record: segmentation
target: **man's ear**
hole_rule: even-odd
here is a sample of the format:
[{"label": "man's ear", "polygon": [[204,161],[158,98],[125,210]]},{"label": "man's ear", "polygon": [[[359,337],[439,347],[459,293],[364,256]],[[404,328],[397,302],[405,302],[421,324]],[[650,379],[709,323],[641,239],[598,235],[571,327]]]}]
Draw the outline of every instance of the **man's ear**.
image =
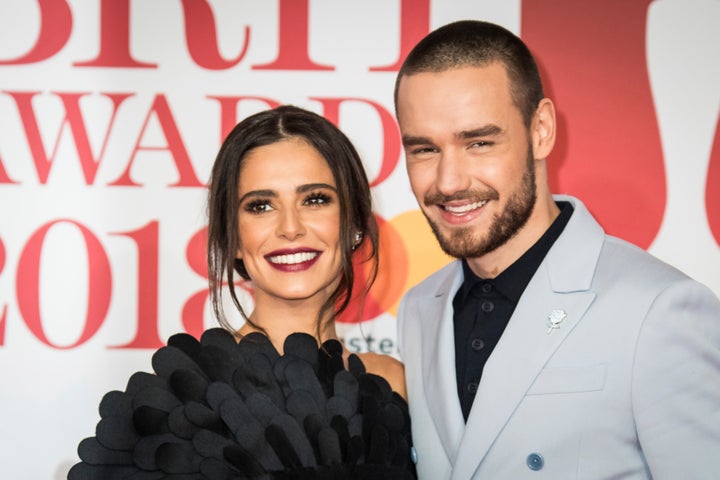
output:
[{"label": "man's ear", "polygon": [[543,159],[547,158],[554,146],[556,135],[556,115],[553,102],[549,98],[544,98],[539,103],[532,120],[530,128],[530,133],[532,144],[533,158],[538,159]]}]

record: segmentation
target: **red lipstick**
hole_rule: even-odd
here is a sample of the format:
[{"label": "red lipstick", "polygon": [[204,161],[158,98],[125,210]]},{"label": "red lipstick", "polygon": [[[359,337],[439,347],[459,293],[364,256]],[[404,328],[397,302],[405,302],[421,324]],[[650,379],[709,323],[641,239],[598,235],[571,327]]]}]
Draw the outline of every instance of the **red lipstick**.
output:
[{"label": "red lipstick", "polygon": [[303,248],[297,248],[293,249],[279,249],[271,252],[264,257],[273,268],[285,272],[297,272],[309,269],[319,258],[322,252],[313,249]]}]

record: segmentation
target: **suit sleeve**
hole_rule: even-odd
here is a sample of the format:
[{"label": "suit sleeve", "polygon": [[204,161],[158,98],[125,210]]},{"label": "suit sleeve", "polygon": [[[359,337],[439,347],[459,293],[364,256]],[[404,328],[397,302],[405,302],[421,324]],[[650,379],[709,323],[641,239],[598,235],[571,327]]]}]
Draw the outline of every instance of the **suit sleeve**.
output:
[{"label": "suit sleeve", "polygon": [[648,312],[638,338],[633,371],[632,400],[639,439],[653,479],[657,480],[717,478],[717,460],[720,455],[720,303],[713,293],[698,283],[688,279],[673,284],[658,295]]}]

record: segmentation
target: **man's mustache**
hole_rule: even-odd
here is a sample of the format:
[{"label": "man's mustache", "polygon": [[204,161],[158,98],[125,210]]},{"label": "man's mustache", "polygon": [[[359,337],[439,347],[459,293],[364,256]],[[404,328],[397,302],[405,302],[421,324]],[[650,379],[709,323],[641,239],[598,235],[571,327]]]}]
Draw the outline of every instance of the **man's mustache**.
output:
[{"label": "man's mustache", "polygon": [[423,204],[429,207],[453,202],[469,200],[471,202],[480,202],[486,200],[499,200],[499,195],[497,191],[493,189],[480,190],[474,189],[469,189],[456,192],[450,195],[445,195],[439,192],[429,193],[423,197]]}]

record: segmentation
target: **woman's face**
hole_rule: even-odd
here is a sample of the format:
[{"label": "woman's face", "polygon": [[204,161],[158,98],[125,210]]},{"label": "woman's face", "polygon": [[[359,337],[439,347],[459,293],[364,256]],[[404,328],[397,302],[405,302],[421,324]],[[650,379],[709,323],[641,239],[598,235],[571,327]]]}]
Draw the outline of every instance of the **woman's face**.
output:
[{"label": "woman's face", "polygon": [[292,138],[251,150],[243,160],[238,188],[239,200],[238,221],[239,243],[237,258],[242,259],[253,285],[256,304],[268,300],[295,301],[310,300],[322,305],[338,284],[341,267],[340,228],[340,209],[336,186],[332,173],[325,160],[315,149],[302,139]]}]

